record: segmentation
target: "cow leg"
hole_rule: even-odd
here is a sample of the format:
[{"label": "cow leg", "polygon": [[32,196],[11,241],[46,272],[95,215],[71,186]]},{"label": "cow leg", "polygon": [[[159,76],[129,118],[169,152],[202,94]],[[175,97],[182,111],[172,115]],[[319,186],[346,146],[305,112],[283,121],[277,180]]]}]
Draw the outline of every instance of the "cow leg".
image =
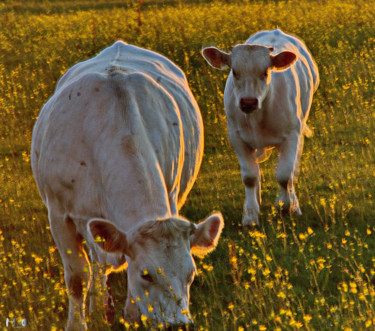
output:
[{"label": "cow leg", "polygon": [[279,153],[279,164],[277,169],[276,178],[279,184],[279,193],[276,202],[276,206],[280,209],[282,213],[289,214],[294,213],[301,216],[301,211],[299,205],[294,189],[294,185],[295,175],[297,171],[300,155],[301,155],[303,142],[302,141],[303,137],[297,134],[294,136],[289,138],[280,146]]},{"label": "cow leg", "polygon": [[254,155],[254,157],[250,156],[248,158],[245,162],[239,162],[245,164],[240,165],[241,169],[242,180],[244,184],[245,188],[245,199],[243,216],[242,221],[242,225],[246,228],[250,228],[255,225],[259,225],[259,216],[261,198],[260,191],[260,170]]},{"label": "cow leg", "polygon": [[68,320],[66,330],[87,330],[85,318],[85,301],[88,289],[90,285],[91,273],[91,268],[89,260],[82,244],[82,238],[77,232],[73,220],[65,216],[58,216],[52,212],[49,212],[49,216],[51,232],[58,249],[63,262],[66,285],[68,289],[69,303],[69,307]]},{"label": "cow leg", "polygon": [[98,262],[94,262],[92,266],[92,280],[90,288],[90,298],[89,311],[90,315],[94,313],[100,313],[95,310],[100,308],[100,312],[105,311],[106,319],[109,324],[113,325],[115,318],[115,311],[114,306],[113,299],[108,288],[108,278],[105,272],[105,267]]},{"label": "cow leg", "polygon": [[245,199],[242,222],[243,227],[247,228],[251,228],[255,225],[259,225],[259,213],[261,200],[260,183],[260,169],[258,164],[256,161],[256,151],[251,148],[236,135],[231,135],[230,137],[233,146],[237,154],[240,166],[242,179],[245,187]]}]

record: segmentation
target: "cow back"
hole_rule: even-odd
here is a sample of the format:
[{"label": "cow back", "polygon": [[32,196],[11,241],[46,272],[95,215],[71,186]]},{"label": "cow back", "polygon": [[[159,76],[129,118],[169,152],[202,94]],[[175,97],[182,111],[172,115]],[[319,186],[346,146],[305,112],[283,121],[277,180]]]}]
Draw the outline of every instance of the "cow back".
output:
[{"label": "cow back", "polygon": [[[41,111],[33,133],[32,162],[34,174],[42,197],[48,206],[53,204],[64,212],[80,215],[84,218],[100,216],[115,220],[126,215],[135,220],[164,216],[178,212],[191,188],[199,169],[203,153],[203,132],[200,112],[182,71],[166,58],[156,53],[120,42],[116,42],[97,56],[72,67],[59,81],[54,94]],[[137,206],[143,206],[139,212]]]}]

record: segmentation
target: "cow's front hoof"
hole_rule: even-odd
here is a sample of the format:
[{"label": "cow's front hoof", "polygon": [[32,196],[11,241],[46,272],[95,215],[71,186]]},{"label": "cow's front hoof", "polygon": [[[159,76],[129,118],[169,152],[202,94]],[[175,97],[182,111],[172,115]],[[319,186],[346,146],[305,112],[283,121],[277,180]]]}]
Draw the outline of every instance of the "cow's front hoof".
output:
[{"label": "cow's front hoof", "polygon": [[66,327],[65,326],[65,331],[83,331],[88,330],[86,322],[74,322],[68,321],[68,323]]},{"label": "cow's front hoof", "polygon": [[254,223],[250,225],[244,225],[243,227],[245,231],[254,232],[260,231],[260,228],[258,224]]},{"label": "cow's front hoof", "polygon": [[192,324],[184,324],[180,325],[175,325],[169,326],[165,329],[168,331],[180,331],[178,330],[185,331],[194,331],[195,329],[194,325]]},{"label": "cow's front hoof", "polygon": [[298,201],[296,200],[289,202],[286,203],[280,200],[276,201],[276,206],[278,210],[282,216],[291,216],[289,215],[301,216],[302,214]]},{"label": "cow's front hoof", "polygon": [[301,216],[302,214],[301,210],[299,206],[298,206],[294,209],[296,210],[292,210],[291,213],[297,216]]},{"label": "cow's front hoof", "polygon": [[259,222],[258,217],[250,217],[246,215],[244,215],[242,221],[242,225],[245,230],[254,230],[258,229],[259,225]]}]

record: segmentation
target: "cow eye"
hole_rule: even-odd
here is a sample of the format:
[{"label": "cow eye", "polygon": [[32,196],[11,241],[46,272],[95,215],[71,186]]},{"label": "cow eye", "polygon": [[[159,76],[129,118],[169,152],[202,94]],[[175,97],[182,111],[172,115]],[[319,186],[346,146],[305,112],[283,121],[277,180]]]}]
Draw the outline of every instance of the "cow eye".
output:
[{"label": "cow eye", "polygon": [[268,76],[268,70],[264,72],[261,76],[262,79],[266,79]]},{"label": "cow eye", "polygon": [[232,72],[235,79],[238,79],[238,72],[233,69],[232,68]]},{"label": "cow eye", "polygon": [[141,278],[145,281],[151,283],[153,282],[153,278],[152,277],[147,271],[148,270],[143,270],[141,273]]}]

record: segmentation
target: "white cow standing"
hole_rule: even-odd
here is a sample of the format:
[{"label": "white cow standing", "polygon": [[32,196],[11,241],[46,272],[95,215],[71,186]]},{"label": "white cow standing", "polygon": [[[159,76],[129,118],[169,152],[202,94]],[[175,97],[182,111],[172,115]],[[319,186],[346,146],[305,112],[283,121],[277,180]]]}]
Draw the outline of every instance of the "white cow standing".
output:
[{"label": "white cow standing", "polygon": [[259,224],[260,184],[260,171],[258,163],[263,162],[270,154],[271,149],[276,147],[279,151],[279,163],[276,175],[280,188],[276,204],[283,212],[301,214],[300,208],[293,186],[303,145],[303,137],[312,134],[306,123],[309,113],[313,95],[319,84],[319,73],[311,55],[302,41],[277,29],[272,31],[261,31],[250,37],[244,44],[236,45],[230,55],[213,47],[203,48],[203,55],[210,65],[219,69],[225,69],[228,65],[232,69],[227,80],[224,95],[224,101],[226,112],[229,138],[237,154],[239,160],[246,198],[242,223],[246,227]]},{"label": "white cow standing", "polygon": [[[223,220],[220,213],[213,214],[197,226],[179,216],[178,212],[192,187],[200,166],[203,153],[203,130],[200,112],[182,71],[166,58],[156,53],[118,41],[90,60],[74,65],[59,81],[54,94],[42,109],[33,131],[31,156],[33,173],[42,198],[47,207],[51,231],[64,265],[65,279],[69,294],[69,313],[67,329],[85,329],[85,300],[88,289],[95,293],[98,281],[106,290],[106,275],[112,270],[127,264],[128,294],[124,312],[127,320],[136,322],[142,314],[163,325],[192,322],[189,310],[189,290],[197,269],[190,252],[202,256],[215,248],[223,227]],[[111,299],[108,294],[101,297],[106,307],[108,320],[114,319],[114,313]],[[98,273],[99,265],[112,265],[105,273]],[[91,252],[92,267],[85,251],[83,239]],[[90,310],[94,308],[95,295],[91,295]]]}]

